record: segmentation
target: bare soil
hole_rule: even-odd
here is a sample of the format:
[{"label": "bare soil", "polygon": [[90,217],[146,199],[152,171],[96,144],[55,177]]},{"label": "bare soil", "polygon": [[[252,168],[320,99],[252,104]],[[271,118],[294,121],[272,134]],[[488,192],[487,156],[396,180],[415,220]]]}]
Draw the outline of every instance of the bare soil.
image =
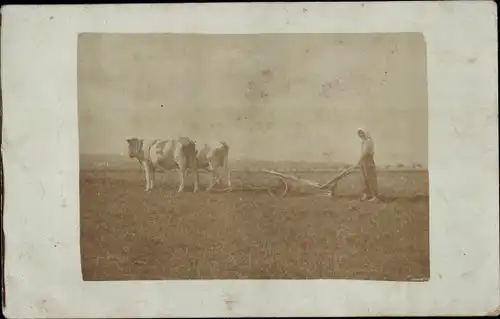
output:
[{"label": "bare soil", "polygon": [[[379,184],[382,202],[378,203],[361,202],[359,175],[353,174],[340,181],[335,198],[317,196],[319,190],[311,189],[295,190],[284,198],[272,197],[265,191],[234,191],[230,193],[192,193],[191,176],[187,178],[186,193],[175,193],[178,182],[176,173],[157,174],[156,189],[146,194],[144,177],[139,170],[125,171],[81,170],[80,195],[82,269],[84,280],[221,279],[358,279],[412,281],[429,280],[429,216],[428,175],[426,171],[404,172],[379,171]],[[232,172],[233,185],[250,184],[264,186],[276,182],[276,178],[259,173]],[[310,172],[296,175],[320,182],[327,181],[337,173]],[[202,183],[207,185],[207,177],[203,176]]]}]

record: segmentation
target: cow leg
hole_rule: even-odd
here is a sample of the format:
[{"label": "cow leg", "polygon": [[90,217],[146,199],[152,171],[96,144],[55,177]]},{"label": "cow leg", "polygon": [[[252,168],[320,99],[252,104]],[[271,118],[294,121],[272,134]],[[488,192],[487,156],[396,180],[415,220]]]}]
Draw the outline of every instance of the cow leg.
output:
[{"label": "cow leg", "polygon": [[216,178],[216,172],[212,165],[211,161],[209,161],[208,172],[209,170],[211,179],[210,177],[209,187],[207,188],[207,192],[211,191],[214,185],[214,181]]},{"label": "cow leg", "polygon": [[224,168],[226,175],[226,179],[227,185],[230,189],[232,187],[231,180],[230,176],[231,174],[228,162],[228,155],[226,155],[224,159]]},{"label": "cow leg", "polygon": [[227,181],[227,185],[230,189],[232,187],[231,180],[231,176],[230,178],[231,173],[229,169],[230,168],[226,168],[226,175]]},{"label": "cow leg", "polygon": [[149,191],[150,189],[150,168],[147,162],[145,162],[144,164],[143,162],[144,172],[145,170],[146,186],[145,191]]},{"label": "cow leg", "polygon": [[214,169],[213,173],[214,185],[220,185],[221,181],[220,174],[220,170],[216,169]]},{"label": "cow leg", "polygon": [[217,172],[217,176],[216,183],[219,185],[223,184],[222,183],[221,170],[218,170]]},{"label": "cow leg", "polygon": [[205,190],[208,192],[210,192],[212,189],[214,185],[213,180],[213,172],[210,173],[211,177],[209,183],[209,185],[207,189]]},{"label": "cow leg", "polygon": [[154,186],[155,176],[155,169],[153,168],[151,168],[150,175],[150,190],[152,190]]},{"label": "cow leg", "polygon": [[178,192],[182,192],[184,191],[185,183],[185,178],[186,172],[185,168],[179,168],[179,176],[180,182],[178,190]]},{"label": "cow leg", "polygon": [[199,175],[197,161],[196,157],[192,157],[194,158],[190,158],[190,168],[191,172],[193,175],[194,184],[193,193],[194,193],[198,192],[199,186]]},{"label": "cow leg", "polygon": [[179,170],[179,176],[180,182],[178,190],[178,192],[182,192],[184,191],[185,183],[185,178],[187,174],[187,164],[188,164],[186,159],[181,159],[178,164]]}]

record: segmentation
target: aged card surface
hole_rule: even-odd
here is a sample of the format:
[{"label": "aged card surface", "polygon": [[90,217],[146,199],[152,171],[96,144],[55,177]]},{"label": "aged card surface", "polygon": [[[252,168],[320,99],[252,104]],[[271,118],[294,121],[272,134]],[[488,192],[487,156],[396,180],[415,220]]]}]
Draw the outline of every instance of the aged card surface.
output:
[{"label": "aged card surface", "polygon": [[2,146],[4,185],[3,228],[5,235],[5,316],[14,318],[123,317],[478,315],[493,314],[500,304],[499,261],[496,12],[493,1],[358,3],[249,3],[70,6],[5,6],[2,11]]}]

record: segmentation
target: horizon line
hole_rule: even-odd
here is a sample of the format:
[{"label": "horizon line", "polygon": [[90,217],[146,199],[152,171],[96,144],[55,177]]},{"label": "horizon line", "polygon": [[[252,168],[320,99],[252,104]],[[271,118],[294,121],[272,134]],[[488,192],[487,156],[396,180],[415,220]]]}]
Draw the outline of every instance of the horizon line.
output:
[{"label": "horizon line", "polygon": [[[293,163],[316,164],[325,164],[335,166],[340,166],[351,165],[350,163],[343,161],[314,160],[304,160],[282,159],[262,159],[247,157],[243,158],[238,158],[232,159],[233,162],[242,161],[266,162],[279,163],[288,162]],[[417,162],[408,162],[404,163],[398,162],[389,163],[385,162],[379,162],[378,166],[393,166],[395,167],[403,165],[404,167],[408,167],[419,166],[422,168],[426,168],[429,166],[423,163]],[[79,156],[86,156],[90,157],[97,156],[101,156],[105,157],[107,156],[118,157],[129,160],[126,154],[106,153],[80,153]]]}]

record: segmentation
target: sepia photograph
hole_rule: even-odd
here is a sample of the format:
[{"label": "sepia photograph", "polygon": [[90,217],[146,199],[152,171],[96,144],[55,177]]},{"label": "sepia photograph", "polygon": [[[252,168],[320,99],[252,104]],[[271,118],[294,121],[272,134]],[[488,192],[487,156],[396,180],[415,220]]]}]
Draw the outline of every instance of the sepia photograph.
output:
[{"label": "sepia photograph", "polygon": [[2,208],[2,311],[6,318],[116,318],[468,316],[498,315],[500,305],[498,174],[498,60],[497,13],[495,3],[487,1],[385,1],[377,2],[269,2],[1,6],[1,89],[0,93]]},{"label": "sepia photograph", "polygon": [[79,148],[80,243],[83,279],[87,281],[192,279],[342,279],[404,281],[429,281],[429,185],[428,162],[428,114],[426,42],[423,33],[353,33],[269,34],[81,33],[78,37],[77,79]]}]

